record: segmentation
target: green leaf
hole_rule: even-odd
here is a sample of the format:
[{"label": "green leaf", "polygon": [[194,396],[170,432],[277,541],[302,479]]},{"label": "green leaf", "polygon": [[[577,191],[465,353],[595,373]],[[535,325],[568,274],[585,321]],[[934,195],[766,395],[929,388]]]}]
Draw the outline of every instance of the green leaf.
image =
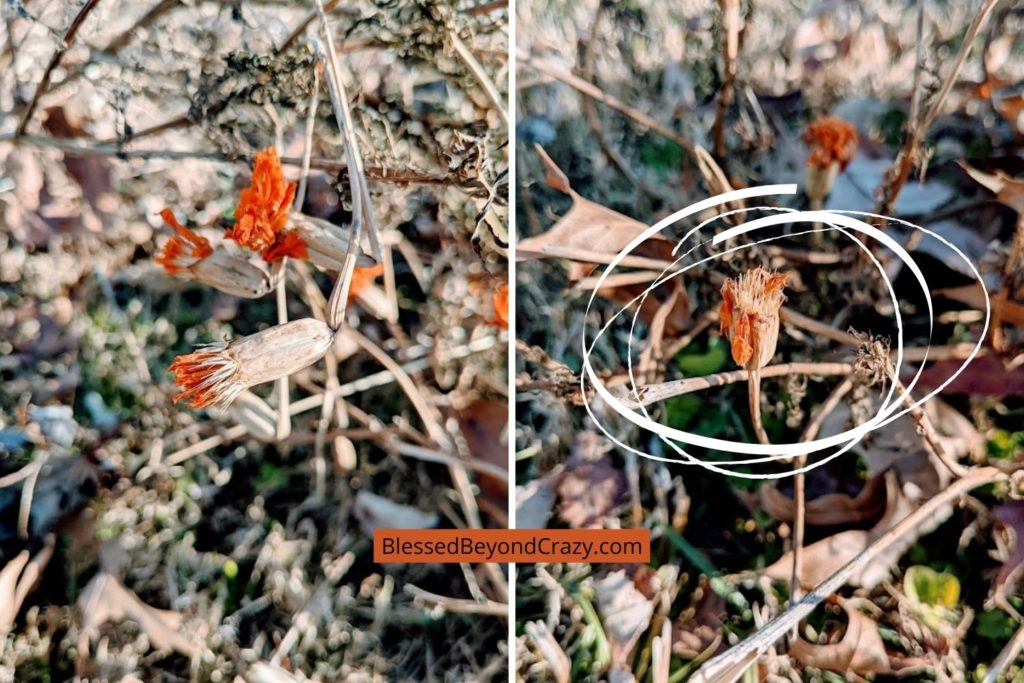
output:
[{"label": "green leaf", "polygon": [[687,376],[692,377],[710,375],[723,369],[728,361],[728,344],[720,337],[714,337],[709,341],[707,350],[702,353],[693,352],[681,353],[675,357],[676,366]]},{"label": "green leaf", "polygon": [[943,572],[938,572],[926,566],[912,566],[906,572],[904,578],[904,591],[907,596],[917,603],[929,606],[952,608],[958,604],[960,596],[960,584],[956,576]]}]

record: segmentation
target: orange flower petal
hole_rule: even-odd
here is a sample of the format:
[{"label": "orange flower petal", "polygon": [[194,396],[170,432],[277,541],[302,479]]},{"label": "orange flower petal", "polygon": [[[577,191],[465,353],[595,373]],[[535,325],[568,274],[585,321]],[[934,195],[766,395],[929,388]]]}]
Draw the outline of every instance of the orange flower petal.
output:
[{"label": "orange flower petal", "polygon": [[377,264],[370,267],[355,267],[349,291],[349,301],[351,301],[360,295],[366,288],[370,286],[375,279],[383,274],[384,270],[383,264]]},{"label": "orange flower petal", "polygon": [[495,317],[491,323],[503,329],[508,330],[508,301],[509,289],[507,284],[503,284],[498,287],[492,299]]},{"label": "orange flower petal", "polygon": [[298,234],[294,232],[287,232],[280,235],[274,244],[263,252],[262,256],[265,261],[272,263],[280,260],[286,257],[290,257],[303,260],[308,259],[308,249],[306,244]]},{"label": "orange flower petal", "polygon": [[180,224],[170,209],[166,208],[161,211],[160,215],[168,226],[172,228],[177,234],[171,237],[153,260],[163,267],[168,274],[175,275],[190,264],[183,264],[182,259],[200,260],[211,255],[213,250],[208,240],[202,237]]},{"label": "orange flower petal", "polygon": [[281,165],[276,148],[268,148],[257,153],[254,160],[253,173],[250,185],[242,191],[235,209],[236,224],[226,233],[228,238],[253,251],[264,252],[275,244],[278,235],[287,227],[289,211],[296,192],[296,184],[285,181]]}]

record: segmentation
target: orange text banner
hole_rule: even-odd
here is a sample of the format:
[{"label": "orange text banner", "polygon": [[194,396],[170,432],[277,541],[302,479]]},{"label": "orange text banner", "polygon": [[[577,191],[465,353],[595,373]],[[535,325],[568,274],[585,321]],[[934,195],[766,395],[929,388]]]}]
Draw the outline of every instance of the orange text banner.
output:
[{"label": "orange text banner", "polygon": [[450,563],[457,562],[480,563],[523,563],[554,562],[619,563],[648,562],[650,558],[650,529],[599,530],[503,529],[375,529],[374,534],[374,561],[380,563]]}]

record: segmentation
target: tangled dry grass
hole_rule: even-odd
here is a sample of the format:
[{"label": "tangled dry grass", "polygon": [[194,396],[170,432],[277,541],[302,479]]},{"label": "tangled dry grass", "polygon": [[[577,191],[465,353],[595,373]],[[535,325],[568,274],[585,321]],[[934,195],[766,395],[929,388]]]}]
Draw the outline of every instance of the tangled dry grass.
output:
[{"label": "tangled dry grass", "polygon": [[[328,95],[329,66],[314,50],[328,41],[316,4],[196,2],[110,3],[4,3],[0,84],[0,468],[0,526],[4,680],[290,680],[476,680],[502,676],[507,667],[506,620],[478,606],[505,602],[508,588],[501,566],[378,565],[373,562],[369,534],[378,525],[504,526],[505,508],[506,340],[491,295],[506,276],[507,127],[501,105],[507,70],[507,11],[502,3],[325,2],[350,100],[336,105]],[[249,335],[285,319],[324,317],[339,273],[289,259],[281,288],[261,298],[241,299],[166,273],[152,259],[171,233],[158,215],[164,207],[205,236],[222,239],[257,150],[276,146],[301,199],[292,209],[344,233],[353,220],[354,200],[348,131],[354,134],[369,191],[369,209],[380,228],[382,266],[358,288],[326,358],[280,382],[255,387],[227,411],[195,410],[171,403],[176,390],[166,368],[196,345]]]}]

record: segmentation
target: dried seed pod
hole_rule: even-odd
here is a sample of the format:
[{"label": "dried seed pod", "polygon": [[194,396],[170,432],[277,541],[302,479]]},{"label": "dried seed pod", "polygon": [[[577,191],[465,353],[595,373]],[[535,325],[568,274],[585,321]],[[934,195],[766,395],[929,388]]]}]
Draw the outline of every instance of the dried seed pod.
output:
[{"label": "dried seed pod", "polygon": [[[317,218],[300,214],[292,214],[289,234],[294,234],[306,247],[308,260],[324,270],[333,271],[340,271],[343,267],[351,239],[351,230]],[[363,246],[359,244],[357,266],[372,266],[374,261],[362,255]]]},{"label": "dried seed pod", "polygon": [[775,352],[780,324],[780,310],[785,297],[782,291],[787,279],[786,274],[772,273],[759,267],[739,276],[737,280],[727,279],[721,289],[723,300],[719,310],[721,334],[730,340],[733,359],[738,364],[748,370],[757,370],[768,364]]},{"label": "dried seed pod", "polygon": [[273,274],[256,264],[228,252],[222,247],[218,246],[209,257],[201,260],[183,270],[180,275],[215,288],[227,294],[250,299],[260,298],[273,290],[280,276],[280,270]]},{"label": "dried seed pod", "polygon": [[187,400],[189,407],[228,406],[247,388],[298,372],[322,358],[331,347],[335,333],[325,322],[308,318],[285,323],[230,342],[205,345],[194,352],[177,357],[169,369],[182,391],[173,398],[175,402]]},{"label": "dried seed pod", "polygon": [[245,298],[259,298],[270,292],[275,286],[280,273],[271,274],[265,268],[232,254],[221,246],[213,248],[208,240],[181,225],[169,209],[165,209],[160,213],[166,223],[177,233],[168,240],[154,260],[170,275],[206,284],[228,294]]}]

